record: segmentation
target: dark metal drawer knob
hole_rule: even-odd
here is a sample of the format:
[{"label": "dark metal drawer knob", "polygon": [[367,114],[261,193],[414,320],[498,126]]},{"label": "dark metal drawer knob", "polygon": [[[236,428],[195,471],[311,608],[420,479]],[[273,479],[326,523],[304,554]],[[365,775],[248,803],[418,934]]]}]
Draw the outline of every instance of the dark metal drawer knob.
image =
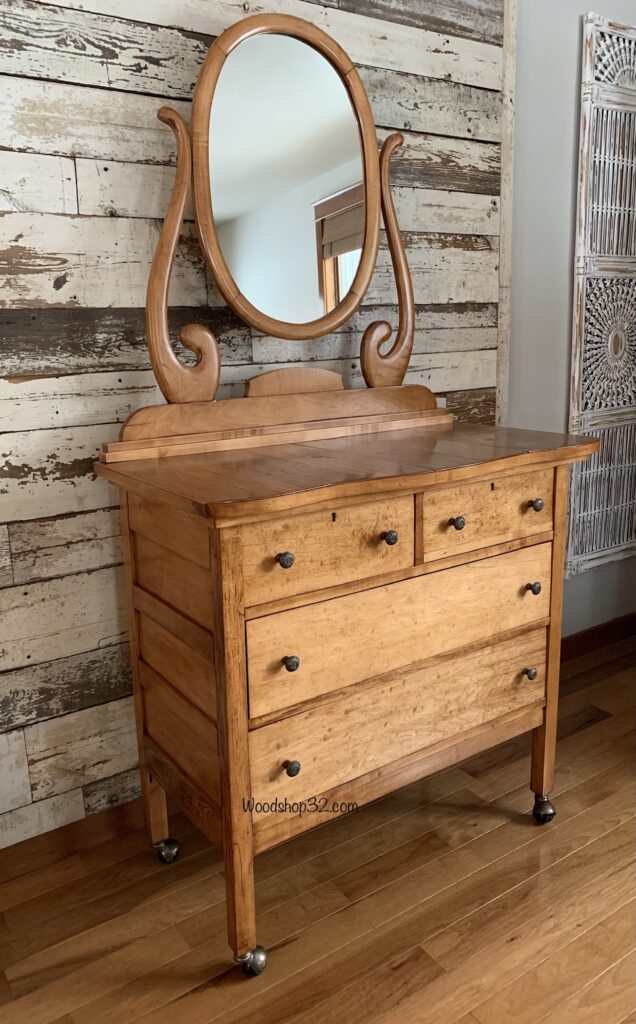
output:
[{"label": "dark metal drawer knob", "polygon": [[464,529],[466,524],[465,516],[456,516],[458,517],[453,517],[448,520],[448,525],[454,527],[455,530],[460,531]]},{"label": "dark metal drawer knob", "polygon": [[398,532],[394,530],[389,530],[381,533],[380,538],[384,540],[387,545],[392,546],[397,545],[399,538]]},{"label": "dark metal drawer knob", "polygon": [[290,777],[295,777],[299,774],[301,769],[301,765],[299,761],[295,760],[285,760],[282,766],[286,773]]},{"label": "dark metal drawer knob", "polygon": [[283,569],[287,569],[291,568],[294,564],[295,559],[293,554],[290,552],[282,552],[275,556],[277,562]]},{"label": "dark metal drawer knob", "polygon": [[536,667],[527,667],[522,670],[522,674],[526,676],[530,681],[536,680],[538,676],[538,671]]},{"label": "dark metal drawer knob", "polygon": [[293,656],[284,656],[282,659],[282,663],[288,672],[295,672],[300,666],[300,660],[297,656],[291,655]]},{"label": "dark metal drawer knob", "polygon": [[542,498],[536,498],[528,501],[527,503],[527,507],[534,510],[536,512],[541,512],[544,508],[544,503]]},{"label": "dark metal drawer knob", "polygon": [[530,591],[533,595],[537,596],[541,593],[542,589],[541,582],[536,581],[527,583],[525,589],[526,591]]}]

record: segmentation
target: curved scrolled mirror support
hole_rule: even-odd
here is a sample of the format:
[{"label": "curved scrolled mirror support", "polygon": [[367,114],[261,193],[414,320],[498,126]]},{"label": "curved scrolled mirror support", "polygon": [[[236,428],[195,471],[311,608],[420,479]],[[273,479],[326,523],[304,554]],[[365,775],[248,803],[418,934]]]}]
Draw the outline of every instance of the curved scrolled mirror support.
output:
[{"label": "curved scrolled mirror support", "polygon": [[214,400],[217,391],[220,375],[220,359],[216,339],[210,330],[202,324],[188,324],[181,329],[180,338],[182,345],[197,354],[197,363],[191,366],[183,364],[176,356],[170,342],[167,317],[168,291],[174,257],[181,229],[185,204],[192,173],[191,147],[187,127],[179,114],[170,108],[164,106],[158,113],[158,118],[173,129],[177,142],[177,171],[168,209],[152,264],[148,282],[146,308],[146,331],[151,362],[160,390],[169,403],[199,402]]},{"label": "curved scrolled mirror support", "polygon": [[368,387],[398,386],[402,384],[407,371],[413,346],[415,318],[413,286],[404,246],[391,193],[390,182],[390,162],[395,149],[402,145],[404,140],[401,133],[392,133],[384,142],[380,158],[381,192],[382,211],[398,293],[399,319],[396,337],[392,346],[385,355],[379,351],[391,338],[394,330],[387,321],[375,321],[368,326],[363,335],[360,358],[363,376]]}]

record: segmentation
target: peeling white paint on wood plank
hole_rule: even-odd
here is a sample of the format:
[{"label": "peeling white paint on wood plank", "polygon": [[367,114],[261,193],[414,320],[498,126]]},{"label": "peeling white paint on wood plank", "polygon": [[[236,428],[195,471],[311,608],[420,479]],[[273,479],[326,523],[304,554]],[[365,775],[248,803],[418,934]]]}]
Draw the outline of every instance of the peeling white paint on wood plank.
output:
[{"label": "peeling white paint on wood plank", "polygon": [[[78,159],[76,163],[79,213],[83,215],[132,217],[163,218],[167,210],[176,172],[174,167],[155,164],[130,164],[114,161]],[[183,218],[191,221],[194,217],[192,197],[189,193]]]},{"label": "peeling white paint on wood plank", "polygon": [[127,626],[123,571],[118,567],[70,576],[58,579],[0,590],[0,671],[31,665],[113,644],[125,639]]},{"label": "peeling white paint on wood plank", "polygon": [[85,818],[84,807],[81,788],[0,815],[0,850],[33,837]]},{"label": "peeling white paint on wood plank", "polygon": [[[173,132],[156,118],[161,104],[160,98],[88,87],[80,88],[68,84],[8,77],[3,78],[0,93],[0,117],[3,145],[9,149],[48,154],[57,154],[111,159],[115,157],[123,161],[165,163],[174,162],[176,151]],[[171,101],[171,106],[189,122],[191,102]]]},{"label": "peeling white paint on wood plank", "polygon": [[499,142],[501,129],[501,95],[497,92],[491,92],[445,81],[434,81],[414,75],[388,71],[375,67],[360,67],[359,71],[371,102],[375,123],[382,126],[483,141]]},{"label": "peeling white paint on wood plank", "polygon": [[392,189],[393,197],[401,231],[408,232],[442,233],[496,236],[499,232],[499,201],[497,196],[399,186]]},{"label": "peeling white paint on wood plank", "polygon": [[137,764],[137,747],[132,698],[124,699],[79,711],[27,727],[24,731],[33,799],[45,799],[132,768]]},{"label": "peeling white paint on wood plank", "polygon": [[103,442],[118,440],[120,424],[111,424],[52,430],[34,430],[0,435],[0,521],[9,522],[55,516],[111,506],[115,492],[108,483],[93,476],[92,467]]},{"label": "peeling white paint on wood plank", "polygon": [[8,531],[12,555],[13,575],[16,585],[122,564],[123,559],[119,513],[115,508],[51,519],[9,524]]},{"label": "peeling white paint on wood plank", "polygon": [[[159,236],[158,224],[150,220],[114,218],[64,217],[42,214],[0,213],[0,307],[82,306],[103,307],[144,305],[148,274]],[[170,300],[175,305],[205,304],[206,293],[204,272],[198,242],[192,225],[185,224],[172,269]]]},{"label": "peeling white paint on wood plank", "polygon": [[[325,336],[315,340],[296,342],[262,336],[253,339],[254,363],[274,363],[285,362],[292,365],[296,362],[311,365],[317,360],[344,358],[358,359],[362,332],[343,332]],[[497,347],[497,327],[483,328],[464,328],[429,330],[418,328],[416,320],[413,355],[446,352],[459,352],[492,349]],[[398,321],[397,310],[390,310],[387,320],[395,331]],[[374,315],[369,317],[367,326],[374,320],[387,318],[383,315],[379,317],[374,309]]]},{"label": "peeling white paint on wood plank", "polygon": [[74,712],[81,709],[128,696],[131,691],[131,674],[130,651],[128,643],[121,643],[23,668],[0,673],[0,720],[12,729]]},{"label": "peeling white paint on wood plank", "polygon": [[133,411],[148,405],[164,404],[152,370],[105,373],[81,374],[47,378],[0,378],[0,432],[53,428],[104,423],[124,422]]},{"label": "peeling white paint on wood plank", "polygon": [[257,0],[226,0],[214,3],[204,0],[136,0],[134,7],[127,0],[51,0],[53,5],[135,20],[142,23],[176,27],[208,35],[216,36],[241,18],[264,12],[292,14],[318,25],[344,47],[354,62],[407,72],[431,78],[440,78],[467,83],[486,89],[499,89],[501,82],[502,54],[499,46],[439,33],[297,0],[268,0],[265,7]]},{"label": "peeling white paint on wood plank", "polygon": [[8,732],[0,733],[0,814],[28,804],[31,800],[31,792],[26,748],[23,728]]},{"label": "peeling white paint on wood plank", "polygon": [[31,0],[13,0],[0,9],[0,28],[5,44],[0,50],[0,74],[39,78],[172,97],[191,98],[199,71],[207,52],[209,41],[178,30],[114,19],[109,11],[107,17],[83,11],[58,8],[47,4],[45,18],[41,6]]},{"label": "peeling white paint on wood plank", "polygon": [[0,587],[9,586],[14,582],[13,577],[10,546],[9,541],[8,529],[6,525],[0,525]]},{"label": "peeling white paint on wood plank", "polygon": [[[472,302],[496,302],[498,297],[498,263],[497,238],[469,236],[431,235],[406,236],[405,240],[416,303],[437,303],[442,304]],[[381,245],[376,268],[365,300],[366,304],[395,302],[396,291],[394,274],[388,249]]]},{"label": "peeling white paint on wood plank", "polygon": [[87,815],[100,812],[110,807],[118,806],[137,798],[140,794],[140,777],[138,768],[134,768],[117,775],[87,784],[83,789],[85,810]]},{"label": "peeling white paint on wood plank", "polygon": [[68,157],[27,154],[2,150],[0,154],[0,212],[12,211],[21,212],[76,214],[78,212],[74,161]]}]

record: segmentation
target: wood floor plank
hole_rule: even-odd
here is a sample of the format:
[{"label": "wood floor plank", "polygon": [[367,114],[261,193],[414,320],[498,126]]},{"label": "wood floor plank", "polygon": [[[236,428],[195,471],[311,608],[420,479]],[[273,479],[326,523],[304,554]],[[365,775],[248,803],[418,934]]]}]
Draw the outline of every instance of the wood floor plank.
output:
[{"label": "wood floor plank", "polygon": [[601,1021],[605,1024],[620,1024],[626,1014],[632,1010],[636,1001],[636,950],[628,955],[583,989],[545,1017],[543,1024],[597,1024]]},{"label": "wood floor plank", "polygon": [[482,1024],[536,1024],[559,1005],[595,979],[630,951],[636,935],[636,900],[632,900],[557,952],[472,1010],[474,1017]]},{"label": "wood floor plank", "polygon": [[[448,1024],[457,1020],[463,1013],[471,1012],[491,985],[505,985],[555,952],[573,938],[625,904],[633,893],[636,880],[636,866],[633,859],[618,869],[612,868],[605,876],[593,878],[572,897],[556,904],[549,913],[532,919],[497,942],[480,949],[467,964],[436,979],[422,991],[404,1000],[400,1008],[399,1024]],[[397,1019],[390,1012],[376,1017],[373,1024],[393,1024]],[[599,1024],[597,1017],[593,1024]]]}]

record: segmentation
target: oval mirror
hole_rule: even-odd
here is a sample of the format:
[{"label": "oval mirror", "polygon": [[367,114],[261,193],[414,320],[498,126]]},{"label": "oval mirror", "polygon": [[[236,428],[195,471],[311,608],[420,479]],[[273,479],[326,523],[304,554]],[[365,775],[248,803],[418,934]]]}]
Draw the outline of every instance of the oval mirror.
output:
[{"label": "oval mirror", "polygon": [[[211,49],[196,89],[193,119],[195,201],[202,244],[215,279],[226,301],[258,330],[286,338],[315,337],[337,327],[355,311],[367,289],[377,254],[379,230],[379,196],[377,143],[371,112],[361,81],[345,53],[326,34],[299,19],[269,15],[266,29],[255,26],[263,17],[249,18],[221,35]],[[273,31],[278,22],[284,31]]]}]

